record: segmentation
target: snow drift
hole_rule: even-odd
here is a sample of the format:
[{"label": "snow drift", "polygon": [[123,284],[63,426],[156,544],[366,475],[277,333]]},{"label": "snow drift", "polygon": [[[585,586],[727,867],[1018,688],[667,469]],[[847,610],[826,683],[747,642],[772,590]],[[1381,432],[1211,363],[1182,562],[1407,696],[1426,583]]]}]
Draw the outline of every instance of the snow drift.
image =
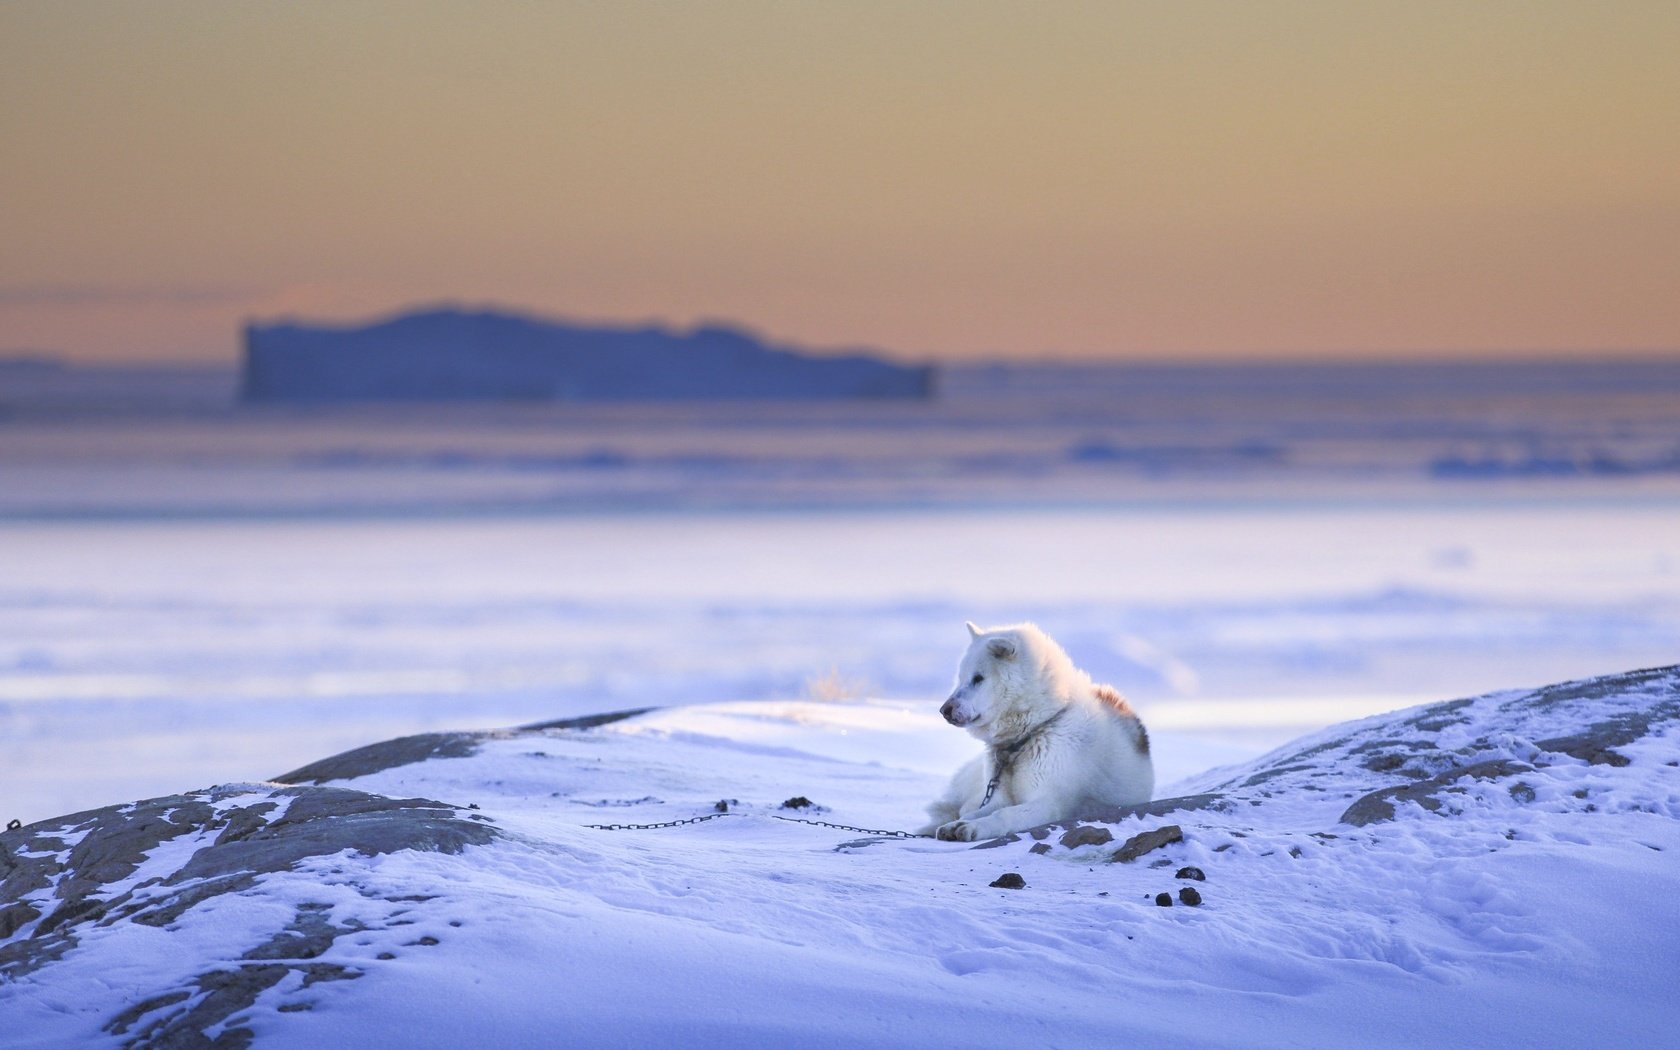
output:
[{"label": "snow drift", "polygon": [[973,846],[874,833],[909,825],[945,771],[930,758],[949,738],[928,704],[739,703],[636,712],[494,732],[430,734],[357,749],[261,784],[227,785],[39,822],[0,836],[0,1045],[243,1046],[545,1044],[604,1046],[1556,1045],[1661,1043],[1674,1031],[1680,897],[1680,666],[1433,704],[1335,726],[1244,765],[1191,777],[1172,798]]}]

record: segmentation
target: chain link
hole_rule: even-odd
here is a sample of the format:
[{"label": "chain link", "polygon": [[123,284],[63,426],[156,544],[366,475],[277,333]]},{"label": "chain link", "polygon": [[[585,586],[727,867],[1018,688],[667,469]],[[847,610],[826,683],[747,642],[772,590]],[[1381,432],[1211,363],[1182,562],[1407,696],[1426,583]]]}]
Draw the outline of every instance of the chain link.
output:
[{"label": "chain link", "polygon": [[[747,817],[753,814],[728,812],[720,812],[665,822],[638,824],[585,824],[585,828],[608,831],[639,830],[656,830],[694,824],[726,817]],[[864,834],[903,839],[930,838],[934,836],[897,830],[871,829],[818,820],[769,814],[772,819]]]}]

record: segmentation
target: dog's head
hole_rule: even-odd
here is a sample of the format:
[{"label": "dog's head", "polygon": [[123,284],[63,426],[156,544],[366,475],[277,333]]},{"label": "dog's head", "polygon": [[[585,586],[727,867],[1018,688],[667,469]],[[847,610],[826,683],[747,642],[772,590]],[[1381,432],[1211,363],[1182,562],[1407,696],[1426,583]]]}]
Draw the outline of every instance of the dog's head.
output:
[{"label": "dog's head", "polygon": [[1040,673],[1036,652],[1042,633],[1028,625],[983,631],[971,622],[966,624],[970,637],[970,644],[959,665],[955,688],[939,711],[947,721],[985,739],[1000,716],[1023,698],[1035,695],[1034,681]]}]

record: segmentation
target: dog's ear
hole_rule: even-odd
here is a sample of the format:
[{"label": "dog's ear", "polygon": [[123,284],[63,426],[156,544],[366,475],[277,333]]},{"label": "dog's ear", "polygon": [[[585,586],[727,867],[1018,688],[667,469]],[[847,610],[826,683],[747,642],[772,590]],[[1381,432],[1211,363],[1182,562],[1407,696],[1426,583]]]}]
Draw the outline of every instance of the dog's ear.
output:
[{"label": "dog's ear", "polygon": [[1016,646],[1012,639],[1004,637],[999,637],[989,640],[987,647],[988,653],[996,659],[1005,660],[1013,659],[1016,655]]},{"label": "dog's ear", "polygon": [[965,621],[965,625],[972,639],[980,637],[983,632],[971,621]]}]

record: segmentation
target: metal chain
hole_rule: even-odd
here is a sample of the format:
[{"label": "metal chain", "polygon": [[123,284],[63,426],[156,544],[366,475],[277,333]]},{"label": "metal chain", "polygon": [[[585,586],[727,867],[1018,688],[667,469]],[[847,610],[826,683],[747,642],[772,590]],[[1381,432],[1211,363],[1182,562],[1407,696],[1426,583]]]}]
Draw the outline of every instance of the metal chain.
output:
[{"label": "metal chain", "polygon": [[811,819],[787,817],[774,814],[769,814],[773,819],[822,827],[887,837],[911,839],[918,838],[931,838],[934,836],[897,830],[870,829]]},{"label": "metal chain", "polygon": [[667,828],[699,823],[728,816],[740,816],[745,815],[719,812],[689,818],[657,823],[637,824],[587,824],[582,826],[591,829],[612,831],[631,830],[646,830]]},{"label": "metal chain", "polygon": [[[725,817],[746,817],[752,815],[746,813],[720,812],[671,821],[641,824],[585,824],[585,828],[609,831],[662,829],[700,823]],[[818,820],[768,814],[772,819],[858,833],[894,838],[932,838],[933,836],[897,830],[871,829]]]}]

